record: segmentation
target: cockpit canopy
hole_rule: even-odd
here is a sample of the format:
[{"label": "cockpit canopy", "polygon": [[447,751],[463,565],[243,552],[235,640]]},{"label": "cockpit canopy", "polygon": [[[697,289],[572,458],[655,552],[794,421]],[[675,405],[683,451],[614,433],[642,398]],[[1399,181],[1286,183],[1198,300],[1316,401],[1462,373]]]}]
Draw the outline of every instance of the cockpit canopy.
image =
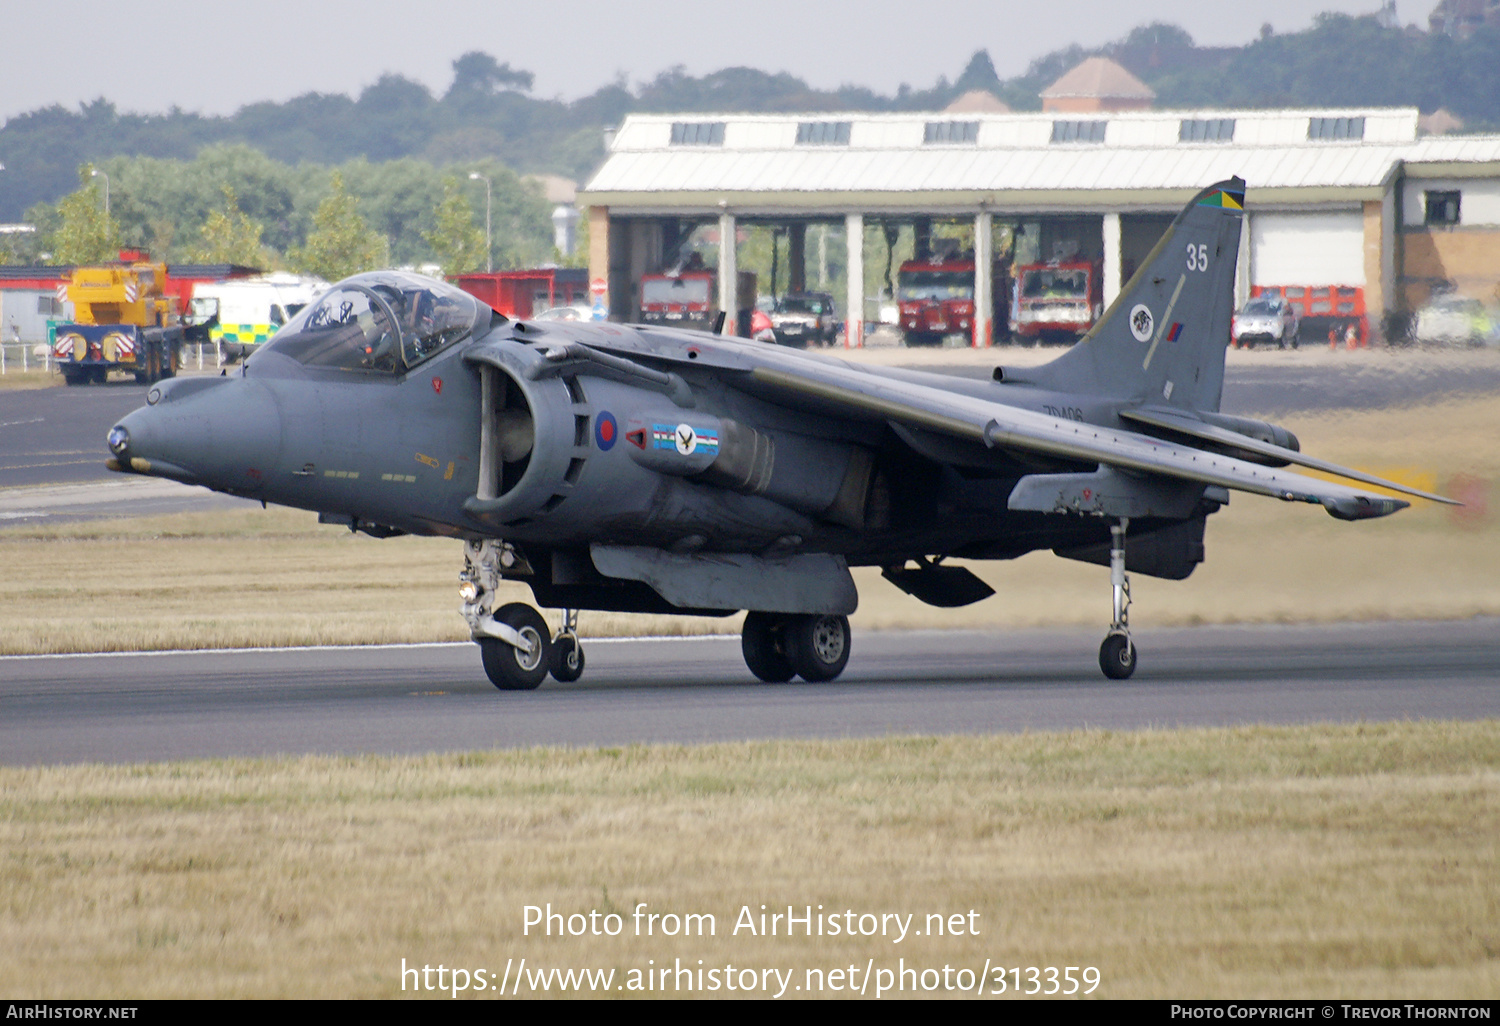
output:
[{"label": "cockpit canopy", "polygon": [[490,318],[493,311],[466,292],[445,282],[398,270],[364,273],[341,281],[300,312],[267,343],[267,348],[311,367],[399,374],[428,358],[441,349],[470,335]]}]

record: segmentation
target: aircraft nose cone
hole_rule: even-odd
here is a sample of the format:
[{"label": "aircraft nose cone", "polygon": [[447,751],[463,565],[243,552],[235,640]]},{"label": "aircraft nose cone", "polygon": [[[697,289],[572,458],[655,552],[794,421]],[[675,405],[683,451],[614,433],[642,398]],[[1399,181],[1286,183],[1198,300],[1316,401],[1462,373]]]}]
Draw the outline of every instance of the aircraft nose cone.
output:
[{"label": "aircraft nose cone", "polygon": [[120,469],[178,480],[220,490],[254,494],[262,489],[265,472],[275,465],[281,449],[280,420],[274,400],[262,384],[241,378],[189,378],[172,381],[152,391],[148,406],[133,411],[111,429],[105,440]]}]

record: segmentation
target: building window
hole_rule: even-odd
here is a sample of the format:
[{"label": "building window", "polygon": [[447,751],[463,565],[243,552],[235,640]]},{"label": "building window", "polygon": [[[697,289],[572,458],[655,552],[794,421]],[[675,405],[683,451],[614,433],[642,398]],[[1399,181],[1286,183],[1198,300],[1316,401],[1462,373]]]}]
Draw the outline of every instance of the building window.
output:
[{"label": "building window", "polygon": [[1460,221],[1460,201],[1461,193],[1457,191],[1426,191],[1425,196],[1425,225],[1457,225]]},{"label": "building window", "polygon": [[1053,122],[1051,141],[1055,143],[1062,142],[1104,142],[1105,138],[1107,122],[1100,120],[1057,120]]},{"label": "building window", "polygon": [[851,123],[847,121],[837,122],[799,122],[796,141],[797,145],[845,145],[849,144]]},{"label": "building window", "polygon": [[924,133],[924,144],[945,143],[973,143],[977,141],[979,121],[932,121],[926,123]]},{"label": "building window", "polygon": [[1235,128],[1235,119],[1229,118],[1220,119],[1184,119],[1180,121],[1179,142],[1229,142],[1233,140]]},{"label": "building window", "polygon": [[709,145],[718,146],[723,145],[725,122],[674,122],[672,126],[671,145]]},{"label": "building window", "polygon": [[1352,118],[1310,118],[1308,126],[1308,139],[1315,140],[1364,139],[1365,120],[1362,116]]}]

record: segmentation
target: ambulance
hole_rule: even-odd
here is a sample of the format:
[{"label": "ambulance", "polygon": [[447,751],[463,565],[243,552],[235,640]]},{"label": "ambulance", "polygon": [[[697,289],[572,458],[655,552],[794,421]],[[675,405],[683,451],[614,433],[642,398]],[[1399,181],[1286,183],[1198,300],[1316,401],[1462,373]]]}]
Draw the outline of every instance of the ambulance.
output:
[{"label": "ambulance", "polygon": [[278,272],[260,277],[200,284],[194,289],[187,321],[193,325],[208,328],[208,337],[218,350],[231,359],[244,356],[269,339],[284,324],[329,287],[329,283],[317,278]]}]

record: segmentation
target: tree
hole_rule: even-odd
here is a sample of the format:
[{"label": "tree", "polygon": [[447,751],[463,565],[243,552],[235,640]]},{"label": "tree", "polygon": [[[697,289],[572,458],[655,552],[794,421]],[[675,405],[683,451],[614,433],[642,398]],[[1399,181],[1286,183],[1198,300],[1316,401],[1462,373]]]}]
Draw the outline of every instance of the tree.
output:
[{"label": "tree", "polygon": [[981,90],[998,94],[1001,83],[987,50],[982,49],[975,52],[954,85],[954,91],[960,94],[973,90]]},{"label": "tree", "polygon": [[60,200],[57,209],[59,224],[47,242],[55,262],[63,264],[93,264],[116,258],[120,247],[119,229],[103,209],[101,192],[91,164],[79,166],[80,189]]},{"label": "tree", "polygon": [[528,93],[532,88],[535,76],[531,72],[511,68],[508,62],[501,64],[491,55],[478,51],[470,51],[453,61],[454,80],[450,89],[450,94],[472,93],[490,96],[501,89]]},{"label": "tree", "polygon": [[375,268],[384,263],[388,246],[385,239],[370,229],[358,210],[357,201],[346,191],[342,175],[335,170],[330,177],[332,193],[321,202],[313,218],[313,229],[309,234],[305,245],[291,251],[290,261],[296,269],[332,281]]},{"label": "tree", "polygon": [[261,243],[263,228],[240,209],[234,189],[224,184],[222,191],[225,203],[223,209],[211,212],[200,229],[203,245],[193,253],[193,260],[204,263],[226,263],[259,268],[267,263]]},{"label": "tree", "polygon": [[484,234],[477,224],[471,203],[457,177],[449,176],[443,179],[443,197],[435,212],[436,226],[432,232],[424,233],[423,237],[433,251],[447,276],[479,269],[485,265],[486,247]]}]

